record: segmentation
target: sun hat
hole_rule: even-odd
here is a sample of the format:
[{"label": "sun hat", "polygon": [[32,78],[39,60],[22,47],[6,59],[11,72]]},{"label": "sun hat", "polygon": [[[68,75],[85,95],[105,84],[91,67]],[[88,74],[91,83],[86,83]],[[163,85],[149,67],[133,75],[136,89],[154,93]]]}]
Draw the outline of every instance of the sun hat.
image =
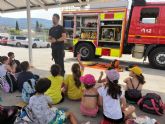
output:
[{"label": "sun hat", "polygon": [[97,82],[96,81],[93,75],[89,74],[87,74],[85,75],[80,77],[80,81],[85,84],[88,85],[93,85]]},{"label": "sun hat", "polygon": [[110,69],[112,70],[106,70],[105,72],[108,79],[112,82],[116,80],[119,80],[120,76],[119,72],[114,69]]},{"label": "sun hat", "polygon": [[129,69],[129,71],[131,71],[137,75],[140,76],[142,73],[142,69],[140,67],[136,66],[134,67]]}]

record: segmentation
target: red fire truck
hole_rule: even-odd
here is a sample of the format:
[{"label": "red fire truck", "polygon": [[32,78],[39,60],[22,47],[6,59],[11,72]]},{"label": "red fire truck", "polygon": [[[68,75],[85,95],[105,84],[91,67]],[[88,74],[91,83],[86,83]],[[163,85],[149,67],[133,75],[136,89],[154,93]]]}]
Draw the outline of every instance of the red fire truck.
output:
[{"label": "red fire truck", "polygon": [[67,34],[67,40],[72,42],[73,46],[74,56],[79,52],[84,60],[89,60],[95,57],[106,56],[118,57],[122,57],[122,54],[132,54],[132,57],[146,60],[148,56],[148,58],[150,63],[154,68],[165,69],[165,9],[165,2],[155,3],[149,2],[145,2],[145,0],[133,0],[132,6],[130,12],[128,19],[127,13],[128,9],[126,8],[104,8],[94,9],[75,11],[65,11],[62,13],[63,25],[65,27]]}]

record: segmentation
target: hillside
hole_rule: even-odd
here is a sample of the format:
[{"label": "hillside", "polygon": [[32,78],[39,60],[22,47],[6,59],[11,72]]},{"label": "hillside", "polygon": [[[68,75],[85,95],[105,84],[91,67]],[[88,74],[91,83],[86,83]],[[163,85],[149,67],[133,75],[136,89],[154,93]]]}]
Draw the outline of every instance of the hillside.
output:
[{"label": "hillside", "polygon": [[[25,18],[18,18],[20,19],[12,18],[0,17],[0,26],[3,25],[9,27],[15,28],[16,22],[17,20],[20,28],[21,29],[26,29],[27,27],[27,19]],[[32,28],[35,28],[36,24],[36,20],[37,21],[40,23],[38,24],[42,24],[44,28],[50,28],[52,24],[51,20],[36,18],[32,18]]]}]

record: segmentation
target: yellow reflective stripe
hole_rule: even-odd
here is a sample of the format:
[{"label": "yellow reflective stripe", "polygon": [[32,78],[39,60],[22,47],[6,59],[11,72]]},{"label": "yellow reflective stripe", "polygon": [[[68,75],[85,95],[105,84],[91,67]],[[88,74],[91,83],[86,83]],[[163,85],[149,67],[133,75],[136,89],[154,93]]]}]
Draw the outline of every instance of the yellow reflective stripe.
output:
[{"label": "yellow reflective stripe", "polygon": [[98,55],[102,55],[102,48],[96,48],[96,50],[95,54]]},{"label": "yellow reflective stripe", "polygon": [[114,13],[114,19],[124,19],[124,17],[125,13],[123,12],[117,12],[119,13]]},{"label": "yellow reflective stripe", "polygon": [[73,39],[73,45],[76,45],[78,43],[78,39]]},{"label": "yellow reflective stripe", "polygon": [[120,49],[111,49],[110,52],[110,56],[116,57],[120,57]]},{"label": "yellow reflective stripe", "polygon": [[105,14],[101,13],[103,14],[100,14],[100,20],[104,20],[105,18]]}]

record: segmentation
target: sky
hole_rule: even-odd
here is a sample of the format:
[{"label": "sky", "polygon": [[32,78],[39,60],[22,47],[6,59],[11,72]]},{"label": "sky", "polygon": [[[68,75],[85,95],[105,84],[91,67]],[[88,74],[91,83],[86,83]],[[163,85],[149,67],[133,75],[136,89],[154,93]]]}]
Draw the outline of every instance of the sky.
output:
[{"label": "sky", "polygon": [[[60,11],[63,11],[59,8],[54,8],[52,9],[47,10],[49,11],[43,10],[32,10],[31,13],[31,17],[34,18],[40,18],[47,19],[51,20],[53,14],[56,13],[60,13]],[[21,11],[23,12],[18,12],[8,13],[2,14],[0,13],[1,18],[2,17],[17,18],[26,18],[26,11]],[[148,0],[146,1],[156,2],[161,1],[165,1],[165,0]],[[129,0],[129,2],[130,4],[132,0]]]}]

